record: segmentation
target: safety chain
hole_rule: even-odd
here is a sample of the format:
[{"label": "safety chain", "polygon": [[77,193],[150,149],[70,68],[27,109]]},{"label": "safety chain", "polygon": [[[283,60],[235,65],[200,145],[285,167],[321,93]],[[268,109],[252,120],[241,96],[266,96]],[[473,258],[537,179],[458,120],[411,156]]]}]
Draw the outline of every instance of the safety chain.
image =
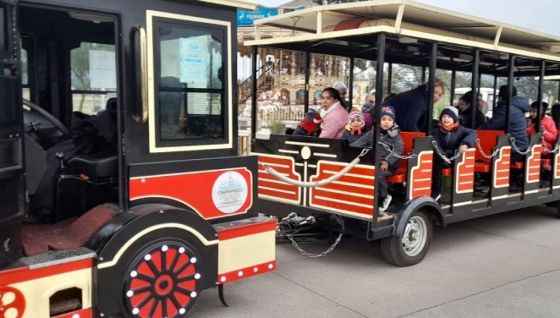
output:
[{"label": "safety chain", "polygon": [[499,152],[500,149],[498,148],[493,151],[491,155],[486,154],[483,149],[480,143],[480,139],[477,138],[476,141],[476,145],[478,150],[482,155],[484,157],[487,159],[491,159],[496,156]]},{"label": "safety chain", "polygon": [[284,218],[278,223],[277,228],[277,236],[280,236],[288,238],[292,245],[297,250],[303,255],[307,257],[313,258],[317,258],[326,256],[333,252],[340,242],[344,233],[341,232],[333,244],[323,252],[315,254],[307,251],[302,248],[293,237],[292,233],[293,231],[291,222],[292,223],[300,222],[296,225],[314,224],[316,220],[312,217],[308,218],[303,218],[299,217],[293,212]]},{"label": "safety chain", "polygon": [[356,166],[360,161],[362,157],[366,155],[371,149],[369,148],[364,148],[358,156],[354,159],[345,167],[342,170],[328,178],[318,181],[311,182],[307,182],[297,181],[289,178],[278,172],[271,167],[265,165],[265,172],[269,173],[275,177],[279,180],[291,185],[306,188],[318,187],[323,186],[335,181],[343,176]]},{"label": "safety chain", "polygon": [[432,144],[437,153],[439,157],[445,161],[450,162],[452,162],[461,156],[462,154],[463,153],[459,152],[455,155],[450,158],[447,157],[441,150],[439,146],[435,140],[432,140]]},{"label": "safety chain", "polygon": [[548,153],[553,153],[558,154],[560,150],[560,145],[556,145],[556,147],[552,150]]},{"label": "safety chain", "polygon": [[529,148],[528,146],[527,150],[523,151],[520,150],[515,143],[515,138],[513,137],[511,137],[510,140],[511,145],[513,150],[519,154],[525,156],[523,155],[527,155],[531,150],[530,146]]},{"label": "safety chain", "polygon": [[413,153],[409,155],[402,155],[398,154],[391,149],[390,145],[387,144],[380,141],[378,141],[378,144],[385,148],[390,154],[388,155],[405,160],[418,157],[418,155]]}]

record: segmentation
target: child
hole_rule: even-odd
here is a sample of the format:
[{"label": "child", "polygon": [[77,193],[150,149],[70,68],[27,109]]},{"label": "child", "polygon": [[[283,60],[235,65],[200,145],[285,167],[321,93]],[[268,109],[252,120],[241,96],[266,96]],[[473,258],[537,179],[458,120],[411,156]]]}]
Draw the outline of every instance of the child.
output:
[{"label": "child", "polygon": [[348,116],[348,123],[345,128],[342,139],[344,139],[351,143],[355,141],[365,133],[367,129],[363,113],[359,111],[352,111]]},{"label": "child", "polygon": [[439,149],[446,157],[442,159],[438,154],[434,154],[434,162],[432,186],[432,196],[436,201],[440,199],[440,195],[442,180],[442,169],[453,167],[452,162],[448,159],[454,156],[456,151],[465,152],[469,148],[473,147],[476,141],[476,135],[475,131],[460,125],[458,111],[454,106],[447,106],[442,111],[440,115],[440,120],[439,127],[433,129],[432,135],[436,142]]},{"label": "child", "polygon": [[542,132],[542,138],[543,154],[547,154],[551,152],[554,148],[558,137],[558,133],[556,125],[553,119],[545,113],[549,105],[545,102],[542,102],[540,116],[541,114],[540,127],[539,129],[536,128],[537,116],[537,112],[538,102],[533,102],[531,105],[530,115],[531,123],[527,130],[528,135],[532,135],[537,133],[538,131]]},{"label": "child", "polygon": [[[380,128],[380,135],[378,139],[380,147],[378,153],[380,159],[378,171],[376,175],[378,179],[378,195],[380,204],[378,209],[383,215],[391,203],[392,197],[388,192],[388,185],[386,178],[391,175],[397,170],[400,158],[403,151],[403,142],[401,137],[399,128],[395,122],[395,113],[393,108],[389,106],[384,106],[381,110],[379,126]],[[350,146],[361,147],[371,147],[373,139],[373,130],[370,130],[352,144]]]},{"label": "child", "polygon": [[321,119],[320,114],[314,110],[309,110],[304,117],[299,123],[296,129],[294,130],[293,135],[310,136],[318,136],[319,134]]}]

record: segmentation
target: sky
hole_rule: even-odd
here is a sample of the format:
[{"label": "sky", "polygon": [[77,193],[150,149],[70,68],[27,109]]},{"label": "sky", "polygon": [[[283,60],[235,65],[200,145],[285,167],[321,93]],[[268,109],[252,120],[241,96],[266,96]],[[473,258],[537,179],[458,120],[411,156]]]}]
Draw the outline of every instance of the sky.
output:
[{"label": "sky", "polygon": [[[470,15],[505,23],[553,35],[560,37],[560,1],[556,0],[416,0],[416,1],[464,13]],[[249,0],[263,5],[273,7],[290,1],[282,0]]]}]

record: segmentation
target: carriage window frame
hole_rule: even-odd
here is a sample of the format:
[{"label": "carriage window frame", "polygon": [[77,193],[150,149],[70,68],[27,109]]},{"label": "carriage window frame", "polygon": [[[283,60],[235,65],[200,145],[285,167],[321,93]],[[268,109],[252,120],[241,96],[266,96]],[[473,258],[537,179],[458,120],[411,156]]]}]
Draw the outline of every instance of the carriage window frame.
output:
[{"label": "carriage window frame", "polygon": [[[149,153],[157,153],[227,149],[233,149],[232,80],[232,67],[231,22],[187,15],[147,10],[147,28],[148,74],[148,115],[149,137]],[[158,97],[160,89],[159,84],[161,80],[161,50],[159,36],[156,32],[160,23],[167,25],[172,24],[186,29],[192,27],[200,30],[206,28],[211,32],[218,30],[223,31],[223,38],[221,42],[222,50],[221,49],[223,70],[222,74],[221,101],[222,126],[223,136],[215,138],[205,137],[193,139],[186,138],[175,140],[164,140],[159,129],[159,116]]]}]

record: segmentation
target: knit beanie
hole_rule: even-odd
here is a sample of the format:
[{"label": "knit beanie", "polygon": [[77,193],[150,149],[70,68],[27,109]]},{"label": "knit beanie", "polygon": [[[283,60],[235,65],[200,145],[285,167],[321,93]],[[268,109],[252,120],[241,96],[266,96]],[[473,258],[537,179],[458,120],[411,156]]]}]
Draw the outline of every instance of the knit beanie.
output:
[{"label": "knit beanie", "polygon": [[394,121],[395,119],[395,112],[393,107],[389,106],[383,106],[381,110],[381,117],[386,116],[390,116]]},{"label": "knit beanie", "polygon": [[441,117],[445,114],[451,117],[454,121],[454,122],[458,122],[459,120],[458,109],[452,106],[446,106],[442,111],[440,115],[440,120],[441,122]]},{"label": "knit beanie", "polygon": [[358,121],[361,123],[361,127],[363,127],[365,124],[364,115],[362,112],[358,111],[352,111],[348,116],[348,123],[351,124],[352,122],[357,120]]}]

